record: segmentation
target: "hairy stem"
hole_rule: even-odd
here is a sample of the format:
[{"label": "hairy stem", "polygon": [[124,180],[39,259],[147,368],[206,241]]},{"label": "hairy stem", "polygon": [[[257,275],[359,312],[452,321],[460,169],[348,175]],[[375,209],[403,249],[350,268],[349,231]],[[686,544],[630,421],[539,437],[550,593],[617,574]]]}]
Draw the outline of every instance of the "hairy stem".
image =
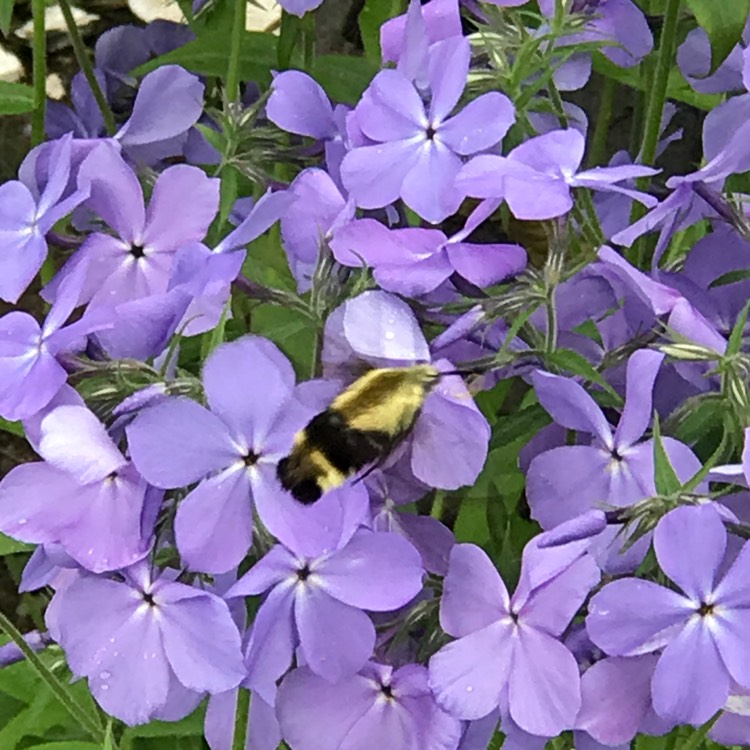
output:
[{"label": "hairy stem", "polygon": [[33,34],[33,73],[34,107],[32,114],[31,130],[32,146],[39,145],[44,140],[45,128],[46,98],[46,47],[45,0],[32,0]]},{"label": "hairy stem", "polygon": [[234,0],[234,11],[232,31],[230,41],[230,47],[228,67],[226,81],[226,98],[228,103],[239,101],[239,66],[241,42],[245,27],[246,0]]}]

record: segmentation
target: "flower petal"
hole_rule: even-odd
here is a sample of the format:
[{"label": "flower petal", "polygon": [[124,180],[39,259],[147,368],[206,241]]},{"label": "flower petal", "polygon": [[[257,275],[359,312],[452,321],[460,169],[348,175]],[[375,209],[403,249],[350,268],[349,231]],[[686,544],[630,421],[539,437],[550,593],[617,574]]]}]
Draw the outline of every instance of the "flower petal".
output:
[{"label": "flower petal", "polygon": [[401,195],[405,203],[423,218],[432,223],[438,223],[457,210],[461,202],[462,197],[454,184],[462,165],[460,158],[436,139],[423,145],[417,153],[418,157],[403,180]]},{"label": "flower petal", "polygon": [[306,663],[315,673],[333,682],[354,674],[362,667],[371,655],[375,642],[375,628],[369,617],[362,611],[341,602],[314,586],[297,586],[295,598],[295,621],[300,642],[300,647]]},{"label": "flower petal", "polygon": [[127,428],[128,443],[133,461],[146,480],[157,487],[168,488],[182,487],[197,481],[211,472],[231,465],[241,458],[239,448],[231,441],[224,423],[216,416],[192,400],[185,398],[174,398],[144,410]]},{"label": "flower petal", "polygon": [[319,84],[307,74],[297,70],[287,70],[274,75],[271,94],[266,105],[266,114],[269,120],[285,131],[320,139],[333,137],[336,132],[332,106],[325,92]]},{"label": "flower petal", "polygon": [[512,102],[504,95],[496,91],[481,95],[472,101],[460,111],[441,125],[439,131],[439,137],[456,153],[466,156],[488,149],[501,141],[515,120],[515,114]]},{"label": "flower petal", "polygon": [[652,415],[653,391],[653,386],[664,358],[664,353],[651,350],[640,350],[633,353],[628,361],[626,380],[626,399],[621,418],[615,433],[615,446],[631,445],[641,438],[650,423]]},{"label": "flower petal", "polygon": [[430,47],[429,54],[429,77],[431,93],[430,108],[429,114],[431,123],[436,124],[444,120],[456,105],[466,85],[471,53],[469,40],[462,36],[456,36],[437,42]]},{"label": "flower petal", "polygon": [[315,572],[320,578],[320,587],[332,597],[353,607],[375,611],[385,611],[394,610],[406,604],[421,591],[423,571],[419,553],[407,540],[396,534],[385,532],[372,532],[363,530],[356,533],[345,547],[316,566]]}]

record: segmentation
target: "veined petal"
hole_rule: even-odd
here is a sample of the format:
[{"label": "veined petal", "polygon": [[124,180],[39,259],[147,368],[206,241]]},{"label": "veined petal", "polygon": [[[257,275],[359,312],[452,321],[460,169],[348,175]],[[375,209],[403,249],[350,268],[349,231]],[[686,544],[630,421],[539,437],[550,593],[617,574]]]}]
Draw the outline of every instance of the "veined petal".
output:
[{"label": "veined petal", "polygon": [[275,75],[272,84],[272,92],[266,105],[267,118],[285,131],[320,139],[333,137],[336,132],[332,106],[324,90],[315,80],[305,73],[295,70],[286,70]]},{"label": "veined petal", "polygon": [[664,353],[651,350],[640,350],[633,353],[628,361],[626,380],[626,400],[620,421],[616,429],[614,441],[616,446],[631,445],[637,441],[645,432],[651,420],[652,415],[653,391],[653,386],[664,358]]},{"label": "veined petal", "polygon": [[471,53],[469,41],[466,37],[456,36],[434,43],[429,50],[429,76],[431,95],[429,116],[430,122],[436,124],[445,119],[456,105],[466,85]]},{"label": "veined petal", "polygon": [[462,196],[454,185],[455,179],[462,165],[460,158],[435,138],[421,146],[418,153],[418,158],[404,178],[401,190],[401,196],[406,203],[423,218],[432,223],[438,223],[456,211],[461,202]]},{"label": "veined petal", "polygon": [[513,103],[504,95],[497,92],[491,92],[482,95],[472,101],[455,115],[443,123],[439,129],[439,137],[456,153],[466,156],[490,148],[501,141],[515,120]]}]

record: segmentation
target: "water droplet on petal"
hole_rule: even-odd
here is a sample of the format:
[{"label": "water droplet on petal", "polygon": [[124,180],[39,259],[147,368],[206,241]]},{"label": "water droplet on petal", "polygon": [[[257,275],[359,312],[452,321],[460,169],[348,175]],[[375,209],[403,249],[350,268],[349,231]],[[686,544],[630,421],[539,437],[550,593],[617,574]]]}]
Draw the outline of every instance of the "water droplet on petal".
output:
[{"label": "water droplet on petal", "polygon": [[466,690],[467,693],[471,693],[473,690],[473,686],[468,686],[467,685]]},{"label": "water droplet on petal", "polygon": [[18,524],[19,526],[24,525],[27,523],[27,519],[26,518],[22,518],[18,520]]},{"label": "water droplet on petal", "polygon": [[387,340],[393,340],[395,337],[395,333],[391,331],[387,331],[385,334],[386,341]]},{"label": "water droplet on petal", "polygon": [[109,685],[105,684],[103,684],[99,687],[102,691],[106,691],[109,689]]},{"label": "water droplet on petal", "polygon": [[114,637],[110,637],[109,641],[111,642],[109,643],[113,643],[115,642],[115,638]]},{"label": "water droplet on petal", "polygon": [[95,549],[91,548],[87,551],[87,553],[89,556],[93,555],[94,550]]},{"label": "water droplet on petal", "polygon": [[111,677],[111,673],[107,671],[103,671],[99,674],[99,678],[103,680],[107,680]]}]

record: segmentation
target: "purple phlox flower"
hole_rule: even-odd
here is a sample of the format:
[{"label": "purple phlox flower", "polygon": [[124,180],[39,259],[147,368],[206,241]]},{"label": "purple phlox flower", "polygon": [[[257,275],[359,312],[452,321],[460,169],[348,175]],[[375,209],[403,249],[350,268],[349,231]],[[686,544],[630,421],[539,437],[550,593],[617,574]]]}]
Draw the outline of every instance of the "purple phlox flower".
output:
[{"label": "purple phlox flower", "polygon": [[605,513],[598,509],[592,509],[559,524],[551,530],[540,535],[538,545],[540,549],[551,547],[561,546],[576,541],[584,540],[598,535],[606,528],[607,522]]},{"label": "purple phlox flower", "polygon": [[653,705],[657,715],[678,723],[702,724],[727,703],[731,679],[746,689],[750,686],[750,646],[746,637],[750,604],[747,582],[750,574],[750,545],[745,544],[729,570],[721,577],[716,576],[726,549],[727,534],[721,519],[711,504],[700,506],[683,506],[672,511],[661,520],[654,533],[654,547],[661,570],[681,589],[681,593],[644,580],[628,578],[609,583],[591,600],[586,626],[592,641],[611,656],[632,656],[662,650],[651,683]]},{"label": "purple phlox flower", "polygon": [[[617,428],[613,431],[600,408],[582,386],[570,379],[538,371],[531,377],[538,399],[557,423],[568,429],[591,434],[594,438],[590,445],[565,445],[540,453],[530,463],[527,474],[526,491],[533,517],[547,530],[600,506],[627,507],[639,500],[655,495],[654,474],[654,445],[652,439],[642,440],[651,420],[653,385],[664,358],[663,354],[650,350],[640,350],[631,355],[627,367],[625,404]],[[595,554],[600,565],[610,573],[634,570],[646,554],[650,540],[646,535],[623,553],[616,538],[621,530],[620,525],[611,525],[596,538]],[[689,447],[671,437],[663,437],[662,441],[673,468],[682,481],[686,481],[700,469],[701,463]]]},{"label": "purple phlox flower", "polygon": [[[207,706],[204,725],[204,736],[211,750],[232,750],[238,699],[238,688],[210,696]],[[256,692],[252,692],[247,720],[245,750],[276,750],[281,742],[281,732],[273,705],[268,703]]]},{"label": "purple phlox flower", "polygon": [[[632,0],[571,0],[568,6],[570,11],[589,16],[583,30],[563,39],[564,44],[587,42],[615,42],[602,45],[601,52],[619,67],[631,67],[639,63],[653,48],[653,38],[645,15]],[[540,11],[550,18],[555,15],[555,0],[539,0]]]},{"label": "purple phlox flower", "polygon": [[50,151],[45,188],[38,197],[21,181],[9,181],[0,186],[0,240],[3,246],[0,255],[0,298],[11,303],[15,303],[40,269],[47,255],[48,250],[46,235],[58,221],[68,214],[88,196],[88,190],[85,185],[63,199],[63,194],[68,182],[71,166],[71,137],[61,138],[49,145]]},{"label": "purple phlox flower", "polygon": [[[370,495],[372,514],[372,528],[376,531],[385,531],[397,533],[408,539],[420,553],[425,569],[438,575],[445,575],[448,565],[448,558],[455,541],[454,533],[437,519],[430,516],[400,511],[398,506],[412,503],[430,489],[421,483],[402,479],[397,475],[398,463],[393,467],[389,467],[388,475],[374,474],[366,480]],[[410,468],[406,466],[406,475],[410,474]]]},{"label": "purple phlox flower", "polygon": [[[484,464],[490,433],[489,425],[475,404],[461,376],[448,376],[441,379],[426,399],[403,451],[408,452],[411,471],[416,479],[431,487],[453,489],[474,483]],[[429,347],[414,315],[407,304],[393,295],[378,290],[366,292],[340,306],[327,319],[324,335],[323,361],[328,372],[346,373],[356,359],[377,367],[406,366],[430,360]],[[452,364],[444,359],[433,363],[439,370],[448,371],[454,369]]]},{"label": "purple phlox flower", "polygon": [[388,291],[414,296],[432,291],[445,281],[455,272],[479,287],[485,287],[519,273],[525,268],[527,259],[526,252],[520,245],[507,243],[481,244],[465,241],[474,230],[496,210],[499,200],[481,202],[467,220],[464,228],[449,238],[439,229],[406,228],[392,230],[373,219],[355,220],[339,228],[335,233],[330,245],[336,259],[344,265],[358,267],[364,263],[374,269],[374,276],[380,287]]},{"label": "purple phlox flower", "polygon": [[20,592],[35,591],[46,586],[57,590],[65,587],[75,579],[81,569],[74,559],[68,555],[60,544],[55,543],[39,544],[33,552],[24,568],[18,588]]},{"label": "purple phlox flower", "polygon": [[[282,217],[295,198],[289,191],[273,192],[269,190],[252,206],[236,227],[220,241],[213,250],[198,241],[187,242],[176,252],[169,282],[169,290],[189,294],[191,299],[181,322],[183,334],[191,336],[210,330],[216,326],[226,309],[231,289],[231,284],[239,275],[246,258],[245,246],[260,236]],[[231,318],[231,310],[226,312]]]},{"label": "purple phlox flower", "polygon": [[171,398],[146,409],[126,428],[130,450],[136,465],[153,485],[164,488],[177,488],[199,483],[180,503],[175,520],[176,544],[185,563],[192,569],[215,573],[225,572],[237,566],[247,552],[252,541],[253,507],[257,508],[265,525],[278,538],[292,538],[304,528],[312,541],[341,529],[352,513],[364,513],[367,506],[365,488],[346,489],[332,493],[313,508],[303,508],[281,488],[276,477],[276,463],[290,450],[294,435],[320,409],[301,404],[292,366],[272,342],[256,336],[247,336],[217,348],[205,362],[202,376],[209,410],[188,398]]},{"label": "purple phlox flower", "polygon": [[561,547],[541,549],[534,539],[525,546],[519,583],[512,599],[492,562],[480,548],[469,544],[456,545],[451,552],[448,574],[445,579],[440,611],[441,628],[457,639],[436,653],[429,662],[430,685],[440,706],[457,718],[473,720],[483,717],[498,707],[524,731],[536,735],[550,737],[572,727],[581,704],[580,681],[576,659],[559,638],[592,588],[599,580],[599,571],[593,559],[585,553],[588,542],[577,542]]},{"label": "purple phlox flower", "polygon": [[[153,163],[160,159],[180,154],[189,130],[199,118],[203,110],[204,85],[199,78],[177,65],[165,65],[144,76],[134,100],[131,115],[113,137],[133,161],[144,163]],[[79,72],[71,85],[72,111],[59,102],[50,102],[46,125],[49,136],[72,132],[74,138],[95,139],[105,136],[104,121],[85,78]],[[96,71],[100,85],[105,82],[104,72]],[[156,116],[155,112],[167,112],[169,116]]]},{"label": "purple phlox flower", "polygon": [[470,56],[469,41],[463,37],[453,37],[433,44],[429,52],[429,80],[431,96],[429,106],[425,106],[421,93],[403,72],[385,69],[378,74],[363,95],[355,111],[357,126],[372,144],[355,147],[345,157],[341,166],[342,181],[359,207],[376,208],[385,206],[400,198],[428,222],[437,223],[456,211],[463,197],[453,184],[462,164],[462,158],[490,148],[500,142],[514,120],[513,104],[499,92],[490,92],[475,99],[453,117],[449,117],[466,85]]},{"label": "purple phlox flower", "polygon": [[314,138],[324,144],[327,170],[337,186],[341,187],[340,166],[347,149],[345,120],[350,108],[343,105],[333,106],[323,88],[310,76],[300,71],[290,70],[274,74],[271,93],[266,106],[267,118],[279,127],[289,132]]},{"label": "purple phlox flower", "polygon": [[685,299],[681,299],[675,304],[667,320],[667,327],[689,342],[698,344],[716,353],[716,358],[719,359],[725,352],[728,344],[727,339],[718,332],[714,325]]},{"label": "purple phlox flower", "polygon": [[[429,45],[445,39],[462,35],[461,21],[458,0],[433,0],[421,6],[417,3],[410,3],[409,13],[387,20],[380,28],[380,43],[383,62],[396,62],[403,68],[401,61],[403,55],[415,57],[415,47],[419,48],[419,54],[425,54]],[[409,77],[408,68],[401,71]]]},{"label": "purple phlox flower", "polygon": [[84,568],[97,572],[122,568],[144,557],[150,549],[154,513],[152,509],[161,503],[161,493],[149,487],[133,466],[122,454],[107,433],[105,428],[90,411],[80,406],[61,406],[43,417],[38,451],[45,461],[21,464],[13,469],[0,481],[0,531],[18,540],[33,543],[57,542]]},{"label": "purple phlox flower", "polygon": [[729,123],[718,120],[712,120],[717,129],[709,131],[709,141],[714,154],[706,154],[710,161],[698,171],[682,176],[671,177],[666,184],[673,192],[642,218],[624,230],[614,235],[612,241],[621,245],[630,246],[637,238],[650,231],[660,227],[660,235],[654,259],[656,263],[672,234],[693,224],[706,217],[722,217],[725,208],[720,191],[726,178],[732,174],[741,173],[750,170],[750,120],[744,119],[738,128],[734,119],[731,128],[724,132]]},{"label": "purple phlox flower", "polygon": [[712,481],[737,484],[744,487],[750,487],[750,427],[745,429],[744,434],[743,450],[741,458],[741,463],[718,466],[712,468],[708,478]]},{"label": "purple phlox flower", "polygon": [[[699,27],[690,31],[677,51],[677,63],[682,74],[693,89],[703,94],[712,94],[737,91],[743,89],[743,48],[740,44],[736,45],[715,71],[711,74],[711,61],[712,55],[710,39],[703,28]],[[747,38],[747,26],[743,37]]]},{"label": "purple phlox flower", "polygon": [[658,170],[638,165],[624,165],[616,167],[598,167],[578,172],[584,153],[585,138],[575,129],[553,131],[531,138],[515,148],[506,156],[487,154],[475,157],[462,168],[456,179],[457,188],[471,197],[504,199],[515,217],[524,220],[550,219],[567,213],[574,206],[570,188],[583,187],[596,191],[612,191],[621,193],[650,207],[656,205],[657,200],[648,194],[617,185],[621,181],[631,178],[656,174]]},{"label": "purple phlox flower", "polygon": [[219,693],[236,686],[245,675],[242,659],[240,636],[226,603],[214,594],[174,581],[169,574],[152,580],[147,565],[142,563],[124,570],[122,581],[84,574],[65,589],[57,592],[55,612],[60,644],[66,652],[67,661],[74,675],[87,677],[90,691],[105,711],[130,725],[145,723],[172,704],[179,703],[187,691]]},{"label": "purple phlox flower", "polygon": [[[536,132],[540,135],[559,129],[563,124],[559,115],[552,112],[542,111],[528,111],[528,117],[530,122]],[[588,130],[588,117],[585,111],[577,105],[571,102],[564,101],[562,107],[568,127],[576,130],[585,136]],[[615,166],[611,164],[608,166]]]},{"label": "purple phlox flower", "polygon": [[297,282],[298,291],[302,293],[310,290],[312,277],[318,262],[321,246],[330,241],[332,236],[354,218],[354,205],[343,196],[338,186],[327,172],[315,168],[302,171],[290,185],[289,192],[296,198],[287,209],[281,219],[282,242],[290,269]]},{"label": "purple phlox flower", "polygon": [[448,715],[436,704],[428,686],[426,667],[412,663],[398,669],[369,661],[358,673],[332,684],[305,667],[292,671],[284,680],[279,689],[277,713],[284,739],[297,750],[346,750],[350,748],[408,748],[412,750],[454,750],[458,745],[461,734],[461,723]]},{"label": "purple phlox flower", "polygon": [[144,205],[143,192],[135,174],[111,144],[103,143],[94,150],[81,165],[78,176],[79,184],[90,188],[87,206],[105,221],[115,234],[92,233],[45,290],[45,297],[54,299],[60,281],[80,263],[88,260],[88,270],[80,302],[89,302],[89,306],[111,305],[166,292],[175,253],[183,244],[202,239],[217,211],[219,196],[219,180],[207,178],[201,170],[187,165],[179,165],[168,168],[157,178],[147,210]]},{"label": "purple phlox flower", "polygon": [[365,611],[393,611],[413,599],[421,591],[423,570],[419,553],[403,537],[390,533],[350,529],[349,535],[341,538],[336,546],[323,545],[298,538],[292,547],[277,545],[227,592],[227,598],[267,593],[256,616],[246,656],[249,673],[246,684],[256,690],[268,703],[273,703],[277,680],[290,668],[296,648],[307,667],[333,683],[358,672],[371,656],[375,642],[375,627]]},{"label": "purple phlox flower", "polygon": [[67,353],[85,348],[85,335],[112,326],[111,310],[87,311],[78,321],[66,326],[65,322],[78,304],[86,270],[83,264],[60,284],[59,293],[42,326],[30,315],[24,312],[14,311],[0,318],[0,415],[8,420],[29,419],[50,403],[66,382],[67,372],[58,359]]}]

